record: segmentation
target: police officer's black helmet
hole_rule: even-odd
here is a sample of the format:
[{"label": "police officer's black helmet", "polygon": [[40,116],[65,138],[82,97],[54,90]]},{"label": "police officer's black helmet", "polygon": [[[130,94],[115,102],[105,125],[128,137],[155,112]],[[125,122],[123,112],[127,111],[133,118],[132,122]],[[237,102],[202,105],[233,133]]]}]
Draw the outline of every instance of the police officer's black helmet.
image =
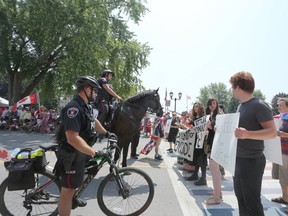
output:
[{"label": "police officer's black helmet", "polygon": [[90,76],[79,76],[76,81],[75,84],[77,88],[77,89],[81,89],[87,86],[89,86],[96,90],[101,89],[101,88],[98,82],[94,77]]},{"label": "police officer's black helmet", "polygon": [[107,73],[108,74],[111,73],[114,78],[115,74],[112,70],[108,69],[103,69],[105,70],[101,71],[101,77],[105,77]]}]

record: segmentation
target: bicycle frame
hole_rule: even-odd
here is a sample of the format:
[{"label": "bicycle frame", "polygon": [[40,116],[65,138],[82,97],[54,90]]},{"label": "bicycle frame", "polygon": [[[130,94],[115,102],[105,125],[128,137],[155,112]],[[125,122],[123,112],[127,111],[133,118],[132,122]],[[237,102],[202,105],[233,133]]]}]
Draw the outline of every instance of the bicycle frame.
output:
[{"label": "bicycle frame", "polygon": [[[110,158],[102,158],[99,164],[96,163],[89,167],[96,167],[97,169],[98,170],[94,173],[96,174],[87,174],[87,176],[84,180],[82,185],[77,189],[73,197],[74,198],[79,198],[81,195],[86,189],[90,183],[98,173],[98,172],[104,165],[107,161],[110,166],[116,180],[118,186],[120,190],[122,197],[125,199],[130,195],[126,193],[125,192],[122,179],[120,178],[119,177],[118,169],[114,161]],[[95,159],[96,161],[98,160],[96,159]],[[87,168],[86,166],[85,168]]]},{"label": "bicycle frame", "polygon": [[[35,191],[33,190],[26,195],[26,200],[27,200],[31,199],[32,201],[31,203],[35,204],[36,202],[35,203],[33,199],[30,198],[36,195],[41,192],[53,183],[57,177],[53,178],[55,179],[50,179],[44,184],[40,187],[35,190]],[[42,204],[41,202],[37,202],[38,204]],[[46,202],[44,203],[48,203],[50,202]],[[51,204],[53,203],[55,202],[51,202]]]},{"label": "bicycle frame", "polygon": [[[147,209],[151,203],[154,195],[154,187],[151,178],[144,172],[138,169],[132,168],[119,168],[112,156],[112,150],[118,147],[110,140],[108,140],[109,146],[107,145],[105,156],[92,158],[86,163],[83,183],[75,192],[73,198],[73,202],[80,197],[97,174],[102,167],[107,163],[110,167],[110,173],[100,182],[100,186],[97,190],[97,200],[100,207],[103,212],[108,215],[122,215],[122,211],[129,215],[139,215]],[[26,189],[19,194],[15,193],[17,201],[14,202],[14,196],[10,196],[9,191],[7,191],[8,183],[6,178],[0,186],[0,203],[1,207],[0,212],[4,215],[15,215],[16,210],[14,205],[10,203],[18,203],[17,208],[22,210],[21,213],[25,213],[27,215],[31,215],[40,212],[44,214],[47,213],[54,216],[58,214],[57,207],[61,191],[60,177],[46,168],[44,170],[35,173],[36,185],[33,189]],[[58,149],[58,145],[54,144],[55,145],[39,146],[45,151],[52,151],[56,153]],[[145,192],[143,193],[139,193],[139,189]],[[76,203],[74,208],[79,207]],[[7,194],[8,200],[4,198]]]}]

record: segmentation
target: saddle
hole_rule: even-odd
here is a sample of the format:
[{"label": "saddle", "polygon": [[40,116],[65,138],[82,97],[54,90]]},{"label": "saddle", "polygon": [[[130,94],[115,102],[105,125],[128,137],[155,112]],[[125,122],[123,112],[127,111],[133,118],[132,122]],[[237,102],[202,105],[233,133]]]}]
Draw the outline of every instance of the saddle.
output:
[{"label": "saddle", "polygon": [[111,123],[113,118],[114,118],[115,112],[120,103],[114,102],[114,101],[111,103],[109,103],[109,110],[104,120],[103,125],[103,126],[105,129],[110,131],[111,127]]}]

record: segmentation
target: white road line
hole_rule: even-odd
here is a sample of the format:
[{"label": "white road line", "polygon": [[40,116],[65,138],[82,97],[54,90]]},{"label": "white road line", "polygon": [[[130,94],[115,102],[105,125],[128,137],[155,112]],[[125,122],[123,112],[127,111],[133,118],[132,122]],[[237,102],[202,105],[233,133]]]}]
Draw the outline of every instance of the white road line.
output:
[{"label": "white road line", "polygon": [[172,157],[168,156],[166,150],[168,146],[168,142],[162,141],[160,147],[164,161],[165,165],[166,163],[167,170],[169,175],[176,195],[178,200],[184,216],[199,215],[203,215],[203,211],[199,208],[195,199],[189,192],[188,188],[183,183],[184,179],[179,179],[179,177],[175,171],[174,172],[174,168],[178,169],[179,168],[175,167],[175,163],[177,162],[177,157]]}]

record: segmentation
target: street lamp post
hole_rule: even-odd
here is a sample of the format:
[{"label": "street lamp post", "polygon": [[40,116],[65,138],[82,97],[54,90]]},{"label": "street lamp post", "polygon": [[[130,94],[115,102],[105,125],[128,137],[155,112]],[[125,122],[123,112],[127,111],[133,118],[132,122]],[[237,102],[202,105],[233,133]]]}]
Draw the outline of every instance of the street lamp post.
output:
[{"label": "street lamp post", "polygon": [[[176,102],[177,100],[181,100],[182,94],[180,91],[178,94],[178,98],[175,97],[174,100],[174,112],[176,112]],[[171,92],[169,94],[172,101],[173,98],[173,94],[175,93]]]}]

